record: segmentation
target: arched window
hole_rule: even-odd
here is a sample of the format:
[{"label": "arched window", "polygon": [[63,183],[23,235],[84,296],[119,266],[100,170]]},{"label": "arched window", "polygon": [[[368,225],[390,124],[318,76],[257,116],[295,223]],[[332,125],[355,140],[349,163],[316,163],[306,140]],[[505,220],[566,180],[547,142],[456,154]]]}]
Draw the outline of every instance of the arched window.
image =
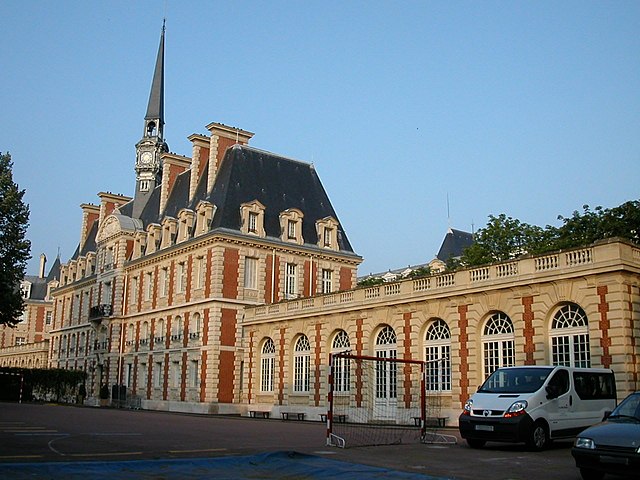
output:
[{"label": "arched window", "polygon": [[[334,358],[333,363],[334,387],[334,391],[337,393],[350,391],[350,360],[347,358]],[[350,349],[350,342],[348,334],[344,330],[340,330],[334,337],[332,344],[331,353],[337,353],[351,350]]]},{"label": "arched window", "polygon": [[572,367],[590,367],[590,345],[588,327],[588,320],[586,314],[582,308],[575,304],[568,304],[563,306],[557,311],[552,320],[550,336],[551,341],[552,361],[553,365]]},{"label": "arched window", "polygon": [[183,330],[183,326],[182,317],[180,316],[176,316],[173,321],[172,330],[172,340],[180,340],[182,337]]},{"label": "arched window", "polygon": [[513,366],[515,363],[515,345],[513,323],[507,315],[501,312],[496,312],[490,318],[486,324],[484,329],[482,341],[483,345],[484,373],[485,379],[498,368],[501,367]]},{"label": "arched window", "polygon": [[201,317],[199,313],[195,313],[191,318],[189,333],[189,337],[193,339],[200,337],[201,333]]},{"label": "arched window", "polygon": [[141,334],[141,343],[145,343],[144,344],[148,343],[149,335],[149,323],[145,320],[142,325]]},{"label": "arched window", "polygon": [[261,379],[260,390],[263,392],[273,392],[274,377],[275,355],[276,351],[274,342],[271,338],[267,338],[262,347],[261,368]]},{"label": "arched window", "polygon": [[164,342],[165,332],[165,328],[164,319],[158,319],[156,323],[154,337],[155,335],[154,345],[157,344],[161,344]]},{"label": "arched window", "polygon": [[451,338],[449,327],[443,319],[436,319],[429,327],[426,334],[425,343],[425,355],[427,374],[426,390],[430,391],[447,391],[451,390],[451,362],[450,358]]},{"label": "arched window", "polygon": [[[397,397],[397,373],[396,364],[390,362],[376,361],[376,401],[384,403],[394,403]],[[397,359],[397,338],[394,330],[389,326],[385,326],[378,334],[376,338],[375,354],[376,358]]]},{"label": "arched window", "polygon": [[311,348],[307,336],[301,335],[296,342],[294,350],[294,377],[293,388],[294,392],[304,393],[309,391],[309,374],[310,356]]}]

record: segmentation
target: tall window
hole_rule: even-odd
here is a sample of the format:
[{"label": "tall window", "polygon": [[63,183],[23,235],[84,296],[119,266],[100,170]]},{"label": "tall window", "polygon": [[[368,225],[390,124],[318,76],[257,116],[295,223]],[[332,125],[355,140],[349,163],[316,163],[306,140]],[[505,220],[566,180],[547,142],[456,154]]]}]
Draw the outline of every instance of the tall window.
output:
[{"label": "tall window", "polygon": [[272,392],[273,390],[274,377],[275,355],[276,351],[274,341],[269,337],[265,342],[262,348],[261,365],[261,377],[260,390],[263,392]]},{"label": "tall window", "polygon": [[430,391],[447,391],[451,390],[451,362],[450,357],[451,337],[448,325],[442,319],[438,319],[429,326],[426,334],[425,345],[425,354],[427,374],[427,383],[426,388]]},{"label": "tall window", "polygon": [[292,263],[286,263],[285,280],[285,299],[292,299],[297,297],[297,285],[296,264]]},{"label": "tall window", "polygon": [[322,272],[322,293],[324,294],[333,292],[332,291],[332,270],[328,269],[323,269]]},{"label": "tall window", "polygon": [[[333,358],[334,391],[337,393],[350,391],[350,360],[346,358]],[[335,336],[333,340],[331,353],[337,353],[351,350],[350,349],[350,341],[348,335],[344,330],[340,330]]]},{"label": "tall window", "polygon": [[[397,398],[397,371],[395,363],[387,362],[376,362],[376,399],[388,400]],[[379,358],[397,358],[397,345],[396,347],[397,338],[394,330],[389,326],[385,326],[376,337],[375,356]]]},{"label": "tall window", "polygon": [[165,298],[168,294],[169,288],[169,283],[170,277],[168,267],[167,269],[166,267],[161,269],[160,274],[160,296]]},{"label": "tall window", "polygon": [[323,242],[325,247],[330,247],[332,243],[331,242],[333,232],[332,228],[325,227],[323,231]]},{"label": "tall window", "polygon": [[296,226],[297,222],[293,220],[288,220],[287,223],[287,235],[288,239],[296,239]]},{"label": "tall window", "polygon": [[149,272],[145,274],[144,281],[145,285],[144,286],[144,297],[145,301],[147,301],[151,300],[152,296],[153,288],[153,276],[152,272]]},{"label": "tall window", "polygon": [[163,318],[156,321],[155,332],[155,344],[164,342],[165,332],[165,326]]},{"label": "tall window", "polygon": [[586,314],[582,308],[574,304],[567,304],[560,308],[553,318],[550,335],[552,356],[552,364],[557,365],[571,367],[590,367],[590,345],[588,327],[588,320]]},{"label": "tall window", "polygon": [[252,233],[257,233],[258,213],[254,212],[249,212],[248,219],[248,231]]},{"label": "tall window", "polygon": [[191,364],[190,369],[190,386],[193,387],[198,387],[199,385],[199,364],[198,360],[193,360],[189,363]]},{"label": "tall window", "polygon": [[483,343],[484,373],[486,378],[495,370],[500,367],[515,366],[515,348],[514,331],[511,319],[505,314],[501,312],[492,314],[485,327],[482,341]]},{"label": "tall window", "polygon": [[148,344],[149,338],[149,323],[145,320],[142,324],[141,328],[140,339],[140,344],[144,345]]},{"label": "tall window", "polygon": [[196,289],[203,289],[205,284],[206,268],[205,260],[204,256],[197,257],[195,262],[196,266]]},{"label": "tall window", "polygon": [[294,352],[294,392],[309,392],[309,383],[310,353],[311,351],[308,339],[305,335],[301,335],[296,342]]},{"label": "tall window", "polygon": [[154,365],[154,386],[159,389],[162,385],[162,362],[156,362]]},{"label": "tall window", "polygon": [[177,271],[177,281],[178,279],[177,292],[180,293],[184,293],[186,289],[187,279],[187,268],[185,262],[180,262],[177,266],[178,270]]},{"label": "tall window", "polygon": [[176,316],[173,321],[172,340],[178,340],[182,338],[183,326],[183,324],[181,316]]},{"label": "tall window", "polygon": [[244,288],[251,289],[257,289],[257,271],[258,259],[250,257],[245,257],[244,283]]},{"label": "tall window", "polygon": [[180,363],[176,361],[175,361],[173,362],[172,363],[172,372],[173,388],[179,388],[181,383],[181,372]]},{"label": "tall window", "polygon": [[189,332],[189,337],[193,339],[194,338],[199,338],[201,333],[201,317],[199,313],[195,313],[191,318]]}]

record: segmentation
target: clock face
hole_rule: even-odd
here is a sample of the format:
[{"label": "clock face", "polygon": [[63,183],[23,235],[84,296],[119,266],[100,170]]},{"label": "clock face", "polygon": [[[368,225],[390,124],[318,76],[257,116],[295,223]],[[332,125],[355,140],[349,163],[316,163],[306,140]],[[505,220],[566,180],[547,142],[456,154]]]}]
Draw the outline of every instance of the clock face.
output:
[{"label": "clock face", "polygon": [[152,159],[152,154],[149,152],[145,152],[141,154],[140,160],[141,164],[147,165],[151,163]]}]

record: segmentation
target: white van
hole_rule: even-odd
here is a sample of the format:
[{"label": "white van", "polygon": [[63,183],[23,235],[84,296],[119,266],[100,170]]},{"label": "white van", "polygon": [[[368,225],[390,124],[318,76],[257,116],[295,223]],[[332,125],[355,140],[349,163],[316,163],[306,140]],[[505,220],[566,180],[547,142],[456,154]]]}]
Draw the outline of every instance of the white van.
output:
[{"label": "white van", "polygon": [[487,441],[510,442],[525,442],[533,449],[541,451],[551,439],[572,437],[587,427],[603,420],[617,405],[614,373],[609,369],[575,368],[556,366],[524,366],[498,368],[466,403],[459,419],[459,432],[472,448],[481,448]]}]

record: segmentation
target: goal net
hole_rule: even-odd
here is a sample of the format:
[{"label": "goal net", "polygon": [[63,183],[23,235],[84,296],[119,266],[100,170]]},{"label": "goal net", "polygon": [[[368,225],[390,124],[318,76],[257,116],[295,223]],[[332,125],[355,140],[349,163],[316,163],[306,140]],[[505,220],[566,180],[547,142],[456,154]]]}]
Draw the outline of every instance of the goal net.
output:
[{"label": "goal net", "polygon": [[[378,356],[359,356],[345,352],[330,355],[330,362],[327,423],[327,444],[340,447],[408,443],[418,443],[425,437],[426,427],[425,362]],[[379,352],[383,355],[388,352]]]}]

